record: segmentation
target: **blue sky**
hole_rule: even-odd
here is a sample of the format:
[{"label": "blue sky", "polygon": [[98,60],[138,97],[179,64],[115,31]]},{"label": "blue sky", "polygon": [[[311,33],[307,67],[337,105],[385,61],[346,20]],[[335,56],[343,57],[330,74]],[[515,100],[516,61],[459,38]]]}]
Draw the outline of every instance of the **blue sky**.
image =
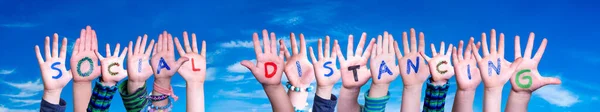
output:
[{"label": "blue sky", "polygon": [[[474,35],[478,41],[481,32],[488,32],[493,28],[507,35],[506,59],[513,59],[513,36],[518,35],[525,37],[530,32],[536,32],[536,50],[543,37],[548,38],[549,43],[539,68],[543,76],[560,77],[564,84],[545,87],[535,91],[528,108],[533,111],[588,111],[595,104],[600,104],[598,75],[590,74],[590,69],[600,68],[600,51],[592,48],[600,36],[600,31],[597,27],[600,22],[598,2],[590,1],[556,0],[504,0],[490,1],[472,0],[450,1],[417,0],[409,1],[382,1],[360,0],[343,1],[307,0],[254,1],[236,0],[204,1],[162,1],[158,0],[136,1],[113,0],[97,1],[58,1],[36,0],[27,2],[4,0],[0,2],[0,53],[0,111],[34,111],[38,109],[43,87],[38,66],[35,60],[34,45],[43,45],[43,38],[57,32],[62,37],[68,37],[71,45],[78,36],[81,28],[90,25],[98,32],[99,45],[120,43],[124,44],[140,35],[146,34],[155,39],[161,31],[166,30],[180,38],[183,31],[195,32],[201,40],[206,40],[208,44],[208,77],[205,86],[206,111],[270,111],[269,102],[260,85],[248,70],[238,63],[245,59],[255,59],[251,41],[251,33],[265,29],[275,32],[280,39],[288,39],[289,32],[304,33],[307,37],[310,46],[316,46],[317,39],[328,35],[346,45],[347,35],[367,32],[369,37],[374,37],[386,30],[393,34],[399,34],[412,28],[425,33],[427,43],[443,41],[456,44],[460,40],[465,40]],[[392,97],[387,105],[388,111],[399,111],[403,86],[399,77],[390,88]],[[175,93],[181,97],[185,97],[185,83],[179,75],[174,75],[172,83],[175,87]],[[60,96],[68,102],[68,111],[72,111],[72,85],[68,84]],[[447,111],[451,107],[456,88],[455,79],[450,79],[451,86],[447,100]],[[481,84],[477,92],[474,104],[476,111],[481,111],[483,93]],[[116,94],[111,106],[111,111],[124,110],[120,97]],[[174,105],[174,111],[185,111],[185,98],[180,98]],[[506,102],[510,88],[509,83],[505,86],[502,105]],[[341,83],[337,83],[334,89],[334,94],[338,94]],[[363,87],[363,92],[369,88],[370,82]],[[308,97],[310,103],[315,94]],[[523,46],[526,41],[521,37]],[[362,93],[359,99],[362,103]]]}]

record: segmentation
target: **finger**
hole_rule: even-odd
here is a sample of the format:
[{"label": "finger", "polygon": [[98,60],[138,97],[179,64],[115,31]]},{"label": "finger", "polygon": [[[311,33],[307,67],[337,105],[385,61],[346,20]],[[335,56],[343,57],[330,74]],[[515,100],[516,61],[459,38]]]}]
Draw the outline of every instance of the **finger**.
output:
[{"label": "finger", "polygon": [[545,49],[547,45],[547,40],[548,39],[544,38],[534,57],[533,58],[534,60],[538,60],[539,63],[539,59],[540,61],[545,51]]},{"label": "finger", "polygon": [[274,32],[271,32],[270,35],[271,43],[270,41],[271,46],[271,50],[270,52],[274,54],[275,54],[279,53],[276,51],[278,51],[277,46],[277,42],[276,38],[277,38]]},{"label": "finger", "polygon": [[418,47],[419,45],[418,50],[420,52],[424,52],[425,50],[425,38],[424,40],[425,37],[423,32],[420,32],[419,37],[419,42]]},{"label": "finger", "polygon": [[520,36],[516,35],[518,36],[515,36],[515,41],[514,39],[515,43],[514,42],[515,46],[515,51],[514,55],[515,59],[523,56],[521,55],[520,42]]},{"label": "finger", "polygon": [[413,52],[417,52],[417,44],[416,37],[416,33],[413,27],[412,29],[411,27],[410,32],[410,47],[411,45],[410,50],[411,54]]},{"label": "finger", "polygon": [[495,29],[492,29],[491,31],[490,38],[491,36],[490,41],[490,54],[497,54],[497,48],[496,44],[497,46],[496,37],[496,33]]},{"label": "finger", "polygon": [[[440,50],[438,54],[440,55],[444,55],[445,54],[444,51],[446,50],[445,47],[445,43],[442,41],[441,43]],[[451,49],[450,47],[449,49]],[[435,56],[435,55],[434,54],[434,56]]]},{"label": "finger", "polygon": [[[195,33],[190,34],[192,35],[192,52],[199,53],[197,43],[197,39]],[[205,49],[203,46],[201,49],[205,50]],[[206,55],[204,54],[203,54],[204,56]],[[204,39],[203,42],[204,44]]]},{"label": "finger", "polygon": [[348,40],[347,50],[346,57],[350,58],[351,57],[352,57],[354,53],[353,52],[353,35],[349,35]]},{"label": "finger", "polygon": [[167,43],[168,41],[167,47],[167,51],[171,51],[173,54],[175,50],[174,51],[174,47],[173,36],[170,34],[169,33],[168,38]]},{"label": "finger", "polygon": [[[453,55],[455,56],[459,56],[455,58],[462,60],[464,59],[462,53],[463,55],[463,48],[464,44],[463,40],[460,40],[459,43],[458,50],[457,54],[461,54],[459,55]],[[457,49],[452,49],[455,51],[457,51]],[[469,46],[468,44],[467,46]]]},{"label": "finger", "polygon": [[453,44],[450,44],[447,51],[446,52],[446,56],[451,56],[451,53],[453,49],[450,48],[453,48]]},{"label": "finger", "polygon": [[[361,55],[361,53],[363,53],[364,46],[367,36],[366,38],[366,34],[364,31],[362,34],[359,42],[355,52],[354,51],[354,56],[357,57]],[[373,42],[374,44],[374,41]],[[370,56],[370,53],[369,54]],[[367,58],[368,60],[368,57]]]},{"label": "finger", "polygon": [[35,46],[35,51],[38,62],[40,65],[44,63],[44,60],[41,54],[40,49],[38,45]]},{"label": "finger", "polygon": [[456,49],[458,48],[454,47],[452,49],[454,50],[450,53],[452,53],[451,58],[452,56],[452,62],[454,65],[458,65],[459,61],[458,56],[457,58],[458,54]]},{"label": "finger", "polygon": [[262,32],[263,41],[264,53],[267,54],[271,54],[271,46],[270,42],[269,35],[268,31],[265,29],[263,29]]},{"label": "finger", "polygon": [[[473,52],[472,52],[475,57],[478,63],[481,59],[481,56],[480,55],[477,47],[474,47],[472,48]],[[476,45],[472,45],[470,46],[474,46]]]},{"label": "finger", "polygon": [[156,49],[158,50],[155,50],[159,52],[163,50],[163,45],[164,41],[163,43],[164,38],[163,40],[164,36],[163,34],[160,34],[158,40],[157,45],[155,49]]},{"label": "finger", "polygon": [[291,46],[290,46],[292,50],[292,54],[294,54],[294,55],[298,53],[297,43],[295,39],[295,34],[294,33],[290,33],[290,42]]},{"label": "finger", "polygon": [[185,50],[186,53],[193,52],[190,46],[190,44],[187,32],[185,30],[183,33],[184,44]]},{"label": "finger", "polygon": [[485,33],[482,33],[481,38],[483,46],[482,50],[484,55],[484,56],[488,56],[490,54],[488,50],[487,39],[485,38],[487,38]]},{"label": "finger", "polygon": [[50,52],[51,52],[50,48],[50,44],[49,40],[50,42],[50,37],[47,36],[45,40],[45,51],[44,49],[46,59],[49,60],[53,57],[52,56]]},{"label": "finger", "polygon": [[403,32],[403,38],[402,36],[403,44],[404,54],[407,55],[408,55],[409,51],[410,52],[409,48],[407,33],[405,32]]},{"label": "finger", "polygon": [[88,40],[86,36],[87,32],[85,28],[81,30],[80,35],[81,42],[80,45],[81,43],[80,47],[80,51],[83,51],[87,50],[87,40]]},{"label": "finger", "polygon": [[279,55],[279,59],[284,60],[284,49],[280,47],[286,47],[284,46],[280,46],[279,52],[278,57]]},{"label": "finger", "polygon": [[120,56],[119,52],[120,50],[120,45],[118,42],[117,45],[116,45],[114,53],[113,52],[112,56]]},{"label": "finger", "polygon": [[[375,54],[378,54],[383,53],[382,47],[383,47],[382,45],[383,39],[382,35],[378,35],[377,40],[377,41],[374,48],[373,49]],[[372,54],[371,56],[373,56]]]},{"label": "finger", "polygon": [[66,57],[67,50],[67,46],[68,42],[66,37],[65,36],[62,40],[62,45],[61,45],[59,58],[64,59],[66,59],[67,55]]},{"label": "finger", "polygon": [[303,57],[307,55],[305,55],[306,53],[306,44],[304,35],[301,33],[300,36],[300,52],[298,53],[303,54]]},{"label": "finger", "polygon": [[[318,60],[323,60],[324,56],[323,57],[322,43],[322,39],[318,39],[318,46],[317,44],[318,48],[317,46],[318,51],[317,49],[318,53]],[[311,51],[310,50],[311,54],[315,55],[312,53],[313,52],[311,48]]]},{"label": "finger", "polygon": [[[202,43],[201,54],[202,56],[206,56],[207,55],[206,52],[206,41],[203,40]],[[197,51],[196,50],[196,52],[197,52]]]},{"label": "finger", "polygon": [[334,48],[336,52],[335,52],[337,56],[339,61],[340,61],[340,65],[344,65],[345,61],[344,55],[343,57],[341,50],[340,49],[339,43],[338,45],[338,40],[334,40]]},{"label": "finger", "polygon": [[534,41],[535,35],[532,31],[529,36],[528,43],[527,41],[527,46],[526,46],[523,58],[525,58],[530,59],[531,57],[532,52],[534,44]]},{"label": "finger", "polygon": [[394,41],[394,47],[396,56],[398,60],[400,60],[402,56],[402,55],[399,49],[397,41]]},{"label": "finger", "polygon": [[388,47],[388,51],[383,51],[389,53],[393,53],[394,52],[394,48],[395,48],[393,45],[393,44],[395,41],[392,34],[389,34]]},{"label": "finger", "polygon": [[54,33],[52,43],[52,55],[50,55],[54,58],[58,58],[59,57],[58,54],[58,34],[56,33]]},{"label": "finger", "polygon": [[[135,50],[131,50],[132,48],[133,43],[134,42],[130,41],[128,47],[130,50],[126,53],[131,56],[133,53],[131,53]],[[137,54],[137,53],[136,52],[136,54]]]},{"label": "finger", "polygon": [[106,55],[107,57],[111,57],[111,53],[110,46],[107,42],[106,46],[106,50],[104,51],[106,51]]},{"label": "finger", "polygon": [[389,42],[390,38],[389,37],[389,33],[386,31],[385,30],[383,37],[382,50],[379,52],[377,53],[388,53],[389,47]]},{"label": "finger", "polygon": [[367,45],[366,51],[362,54],[363,60],[364,62],[362,63],[367,63],[370,55],[372,54],[370,53],[374,51],[371,50],[373,50],[375,42],[375,38],[371,38],[371,39],[368,46]]},{"label": "finger", "polygon": [[425,58],[426,61],[430,61],[432,59],[423,52],[419,52],[420,55]]},{"label": "finger", "polygon": [[175,38],[175,42],[177,50],[180,56],[186,55],[185,54],[185,52],[182,47],[178,38]]},{"label": "finger", "polygon": [[436,56],[437,54],[437,52],[434,44],[432,43],[430,44],[432,55],[432,56]]},{"label": "finger", "polygon": [[286,58],[290,58],[291,56],[289,50],[288,50],[286,45],[285,44],[283,40],[280,40],[280,49],[283,49],[285,57]]},{"label": "finger", "polygon": [[[312,62],[313,63],[317,62],[317,60],[314,54],[314,51],[312,47],[309,47],[310,52],[309,50],[310,54],[310,55]],[[322,59],[322,58],[321,57],[321,59]]]},{"label": "finger", "polygon": [[[141,45],[138,50],[135,51],[135,54],[143,54],[148,51],[146,50],[145,50],[147,42],[147,36],[145,33],[142,40],[142,43],[139,45]],[[131,48],[131,46],[128,47]],[[134,51],[129,51],[132,52]]]},{"label": "finger", "polygon": [[375,56],[376,58],[378,53],[376,52],[379,51],[377,46],[381,46],[376,43],[373,45],[377,47],[373,47],[372,50],[374,52],[371,52],[370,59],[373,60],[375,59]]},{"label": "finger", "polygon": [[149,56],[153,50],[153,48],[155,53],[155,48],[156,50],[155,45],[153,38],[148,45],[148,48],[146,48],[145,53],[146,56]]},{"label": "finger", "polygon": [[256,67],[254,63],[248,60],[242,60],[244,61],[240,62],[241,65],[247,68],[251,71],[254,72],[255,67]]},{"label": "finger", "polygon": [[76,40],[72,50],[72,55],[77,54],[78,54],[78,53],[82,47],[80,47],[81,41],[80,43],[81,39],[80,38],[76,39]]},{"label": "finger", "polygon": [[175,66],[178,66],[174,68],[176,68],[180,67],[182,65],[189,60],[191,60],[189,58],[185,57],[180,57],[177,61],[176,63],[178,64]]},{"label": "finger", "polygon": [[142,37],[140,36],[139,35],[136,41],[136,42],[134,49],[134,53],[135,51],[137,55],[137,52],[140,52],[141,47],[140,49]]},{"label": "finger", "polygon": [[330,47],[330,38],[331,37],[327,36],[325,38],[325,48],[324,57],[331,58],[329,57],[334,57],[330,55],[332,54],[331,53],[330,50],[331,52]]},{"label": "finger", "polygon": [[557,85],[562,83],[562,82],[559,78],[549,77],[543,77],[542,80],[544,84],[542,85]]},{"label": "finger", "polygon": [[498,48],[498,52],[499,56],[503,56],[502,57],[504,56],[505,48],[505,38],[503,33],[500,33],[500,36]]},{"label": "finger", "polygon": [[86,45],[85,43],[86,47],[85,45],[86,50],[91,51],[89,50],[94,50],[90,47],[92,47],[92,31],[91,26],[87,26],[86,29],[86,42],[85,40]]},{"label": "finger", "polygon": [[[473,39],[472,37],[469,41],[464,53],[464,57],[462,57],[463,59],[458,58],[461,60],[461,61],[467,59],[472,59],[472,50],[473,52],[472,48],[473,48],[472,44],[474,44],[472,39]],[[461,56],[460,54],[459,57]]]},{"label": "finger", "polygon": [[92,43],[91,49],[93,50],[97,50],[98,49],[98,45],[97,36],[95,30],[92,30],[92,40],[91,45]]},{"label": "finger", "polygon": [[[96,49],[94,52],[97,57],[101,60],[105,59],[104,58]],[[107,45],[108,45],[108,44],[107,43]],[[107,55],[108,57],[108,54]]]},{"label": "finger", "polygon": [[[338,49],[334,49],[336,48],[334,47],[331,52],[331,58],[333,58],[335,60],[337,57],[337,53],[335,52],[338,52]],[[334,44],[334,46],[335,46],[335,45]]]},{"label": "finger", "polygon": [[152,54],[153,57],[155,54],[156,54],[158,46],[158,43],[157,43],[153,45],[154,47]]},{"label": "finger", "polygon": [[258,36],[259,35],[255,32],[254,34],[253,32],[252,38],[253,36],[253,41],[255,53],[257,56],[258,57],[261,53],[262,55],[262,50]]},{"label": "finger", "polygon": [[120,59],[123,60],[124,60],[127,55],[126,52],[129,50],[127,49],[129,48],[125,47],[119,56]]}]

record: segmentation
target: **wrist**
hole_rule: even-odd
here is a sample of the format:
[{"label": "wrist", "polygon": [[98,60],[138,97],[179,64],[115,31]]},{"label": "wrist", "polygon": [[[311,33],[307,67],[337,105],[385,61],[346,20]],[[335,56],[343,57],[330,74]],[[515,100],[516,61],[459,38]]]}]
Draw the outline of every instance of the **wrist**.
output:
[{"label": "wrist", "polygon": [[117,82],[109,81],[100,81],[100,82],[103,86],[107,86],[110,87],[111,86],[115,86]]},{"label": "wrist", "polygon": [[143,87],[146,82],[145,81],[141,81],[127,80],[127,88],[129,92],[133,92],[139,88]]},{"label": "wrist", "polygon": [[155,78],[154,83],[155,84],[161,87],[170,87],[171,85],[171,78]]},{"label": "wrist", "polygon": [[415,85],[407,85],[409,86],[405,85],[403,88],[403,90],[408,92],[409,91],[419,91],[420,92],[422,90],[423,84],[419,84]]},{"label": "wrist", "polygon": [[203,88],[204,87],[204,83],[202,82],[188,82],[190,81],[186,82],[186,88]]},{"label": "wrist", "polygon": [[371,87],[369,91],[368,97],[370,97],[374,98],[386,96],[388,92],[389,86],[389,84],[380,84],[372,83]]},{"label": "wrist", "polygon": [[434,80],[431,80],[431,84],[435,85],[436,86],[440,86],[446,84],[447,84],[448,80],[444,79],[440,80],[436,80],[438,81]]},{"label": "wrist", "polygon": [[316,95],[317,95],[322,98],[327,100],[331,99],[331,97],[333,86],[318,86],[316,91]]},{"label": "wrist", "polygon": [[59,90],[44,90],[43,99],[52,104],[59,104],[60,100],[60,96],[62,91],[61,89]]},{"label": "wrist", "polygon": [[516,99],[529,101],[529,100],[531,97],[532,93],[530,92],[523,92],[525,91],[521,92],[513,90],[511,90],[510,95],[510,97],[514,97]]}]

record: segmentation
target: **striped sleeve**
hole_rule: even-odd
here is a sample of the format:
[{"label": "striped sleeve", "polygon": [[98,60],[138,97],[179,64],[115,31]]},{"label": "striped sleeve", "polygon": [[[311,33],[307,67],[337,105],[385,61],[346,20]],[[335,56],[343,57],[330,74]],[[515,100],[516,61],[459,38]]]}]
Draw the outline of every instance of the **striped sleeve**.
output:
[{"label": "striped sleeve", "polygon": [[390,93],[388,92],[386,96],[374,98],[368,97],[368,95],[369,91],[367,91],[364,96],[365,96],[365,104],[363,110],[365,112],[384,112],[387,102],[390,98]]},{"label": "striped sleeve", "polygon": [[445,100],[449,86],[447,82],[446,84],[439,86],[434,85],[430,82],[428,82],[427,85],[426,93],[424,102],[423,107],[423,112],[444,112]]},{"label": "striped sleeve", "polygon": [[88,105],[87,111],[90,112],[108,112],[109,110],[110,104],[114,95],[114,94],[117,90],[117,87],[115,86],[103,86],[100,82],[96,82],[95,86],[92,92],[92,95],[90,101]]},{"label": "striped sleeve", "polygon": [[126,107],[127,112],[139,112],[146,107],[149,102],[147,98],[145,98],[147,93],[146,84],[139,88],[134,92],[132,93],[128,93],[127,88],[127,81],[122,81],[124,82],[119,85],[119,91],[124,104],[125,109]]}]

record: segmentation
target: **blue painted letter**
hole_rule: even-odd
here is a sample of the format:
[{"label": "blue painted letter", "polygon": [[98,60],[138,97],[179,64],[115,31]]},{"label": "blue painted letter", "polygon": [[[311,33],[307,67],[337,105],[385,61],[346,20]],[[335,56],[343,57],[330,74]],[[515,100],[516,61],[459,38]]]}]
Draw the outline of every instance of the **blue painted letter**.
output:
[{"label": "blue painted letter", "polygon": [[393,75],[393,74],[389,68],[383,60],[382,61],[379,68],[378,79],[380,79],[382,74],[383,73],[387,73],[389,75]]},{"label": "blue painted letter", "polygon": [[324,63],[323,67],[330,70],[331,71],[323,76],[329,77],[334,74],[332,73],[334,72],[332,68],[327,65],[329,65],[333,63],[330,61],[328,61]]},{"label": "blue painted letter", "polygon": [[56,62],[51,65],[51,69],[58,71],[58,75],[54,76],[52,76],[53,79],[57,79],[61,77],[62,77],[62,71],[58,68],[54,67],[57,65],[62,64],[60,62]]},{"label": "blue painted letter", "polygon": [[413,60],[409,59],[408,58],[407,65],[407,74],[410,74],[410,69],[413,68],[415,72],[416,73],[417,73],[419,68],[418,69],[419,65],[419,62],[420,60],[418,56],[416,59],[416,64],[411,61]]},{"label": "blue painted letter", "polygon": [[159,62],[159,66],[158,64],[159,67],[157,71],[157,75],[158,73],[159,75],[162,68],[166,68],[168,70],[172,70],[170,68],[164,59],[164,58],[161,57],[160,61]]},{"label": "blue painted letter", "polygon": [[497,73],[495,74],[500,75],[501,67],[500,59],[498,57],[497,62],[498,65],[496,66],[495,67],[492,61],[488,61],[488,75],[492,76],[491,75],[492,73],[492,69]]},{"label": "blue painted letter", "polygon": [[467,71],[469,80],[471,80],[471,73],[470,68],[470,64],[468,64],[467,67]]},{"label": "blue painted letter", "polygon": [[299,77],[302,77],[302,69],[300,65],[299,61],[296,61],[296,64],[298,72]]}]

